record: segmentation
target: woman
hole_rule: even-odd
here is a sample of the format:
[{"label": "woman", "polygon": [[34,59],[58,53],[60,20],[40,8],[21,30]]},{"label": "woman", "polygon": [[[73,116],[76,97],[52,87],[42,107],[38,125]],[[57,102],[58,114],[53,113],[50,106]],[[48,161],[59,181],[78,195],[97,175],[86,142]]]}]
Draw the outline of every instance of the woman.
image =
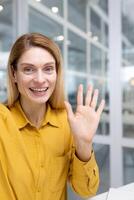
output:
[{"label": "woman", "polygon": [[93,87],[89,86],[87,92],[85,100],[83,105],[83,85],[79,86],[77,94],[77,104],[76,113],[73,113],[71,106],[67,101],[64,101],[61,55],[59,49],[55,43],[45,36],[37,33],[26,34],[17,39],[11,50],[8,63],[8,105],[0,105],[0,194],[0,199],[5,200],[63,200],[67,199],[66,188],[67,178],[76,193],[83,197],[93,196],[97,190],[99,182],[99,174],[92,147],[92,140],[97,128],[104,105],[104,100],[102,100],[97,110],[96,109],[98,90],[93,91]]}]

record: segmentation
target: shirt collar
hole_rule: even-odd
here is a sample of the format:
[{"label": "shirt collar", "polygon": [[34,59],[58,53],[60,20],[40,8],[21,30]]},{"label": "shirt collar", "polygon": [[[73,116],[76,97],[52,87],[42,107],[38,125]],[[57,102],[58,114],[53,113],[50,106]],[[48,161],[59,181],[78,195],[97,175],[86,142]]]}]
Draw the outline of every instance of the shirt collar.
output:
[{"label": "shirt collar", "polygon": [[19,100],[15,102],[14,106],[11,107],[10,110],[14,118],[18,128],[20,129],[24,127],[29,123],[30,123],[26,116],[25,115],[19,102]]},{"label": "shirt collar", "polygon": [[[17,126],[19,129],[24,128],[27,124],[31,124],[32,125],[30,121],[27,118],[20,104],[19,100],[16,102],[15,102],[14,106],[10,108],[12,114],[16,122]],[[48,124],[52,126],[54,126],[58,128],[61,126],[61,123],[58,116],[58,112],[60,112],[60,108],[59,110],[55,109],[52,109],[50,105],[48,104],[47,103],[47,108],[45,116],[41,127],[46,125]]]},{"label": "shirt collar", "polygon": [[42,126],[47,125],[45,124],[49,124],[58,128],[61,127],[61,123],[59,119],[58,114],[60,111],[60,109],[52,109],[50,105],[51,104],[47,104],[47,109],[46,114],[43,121]]}]

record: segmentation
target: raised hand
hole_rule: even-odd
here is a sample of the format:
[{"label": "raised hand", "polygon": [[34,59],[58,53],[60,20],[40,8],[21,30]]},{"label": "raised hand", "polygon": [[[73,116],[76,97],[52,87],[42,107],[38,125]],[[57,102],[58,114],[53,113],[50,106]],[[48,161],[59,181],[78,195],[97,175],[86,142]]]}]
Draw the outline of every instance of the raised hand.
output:
[{"label": "raised hand", "polygon": [[67,111],[68,117],[68,119],[73,135],[76,148],[76,153],[79,159],[83,161],[88,161],[90,157],[91,153],[93,136],[94,136],[98,126],[100,119],[100,117],[104,107],[105,102],[103,99],[97,109],[96,111],[96,109],[98,97],[98,93],[99,93],[97,89],[93,92],[93,88],[92,86],[88,86],[87,93],[85,98],[85,102],[83,104],[83,85],[80,84],[78,89],[77,96],[77,102],[76,111],[77,112],[73,113],[71,105],[67,102],[65,102],[65,106]]}]

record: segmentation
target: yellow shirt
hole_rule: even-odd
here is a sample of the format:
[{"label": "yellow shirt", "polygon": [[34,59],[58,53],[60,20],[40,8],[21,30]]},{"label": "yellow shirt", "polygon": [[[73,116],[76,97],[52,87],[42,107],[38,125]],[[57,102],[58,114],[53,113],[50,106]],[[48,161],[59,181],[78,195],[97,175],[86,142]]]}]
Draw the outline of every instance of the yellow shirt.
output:
[{"label": "yellow shirt", "polygon": [[63,200],[67,199],[67,193],[66,189],[67,185],[67,178],[69,181],[74,191],[84,198],[95,194],[97,190],[99,182],[99,174],[97,165],[95,159],[93,152],[90,161],[86,162],[80,161],[75,155],[75,149],[72,144],[72,137],[67,119],[66,112],[63,110],[53,110],[48,104],[47,112],[41,127],[37,129],[29,122],[20,106],[19,102],[16,102],[14,106],[10,110],[0,103],[0,200]]}]

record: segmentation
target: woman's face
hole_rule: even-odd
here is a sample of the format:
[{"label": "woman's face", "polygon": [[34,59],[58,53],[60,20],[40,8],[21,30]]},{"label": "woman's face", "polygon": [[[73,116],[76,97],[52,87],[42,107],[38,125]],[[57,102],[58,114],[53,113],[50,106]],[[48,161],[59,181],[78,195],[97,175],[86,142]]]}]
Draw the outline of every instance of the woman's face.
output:
[{"label": "woman's face", "polygon": [[22,55],[18,61],[17,65],[17,69],[14,73],[15,81],[17,84],[20,95],[21,100],[24,102],[28,103],[29,105],[34,104],[42,104],[46,103],[51,96],[55,88],[56,81],[57,77],[56,69],[56,65],[54,57],[46,50],[42,48],[38,47],[32,47],[23,54]]}]

